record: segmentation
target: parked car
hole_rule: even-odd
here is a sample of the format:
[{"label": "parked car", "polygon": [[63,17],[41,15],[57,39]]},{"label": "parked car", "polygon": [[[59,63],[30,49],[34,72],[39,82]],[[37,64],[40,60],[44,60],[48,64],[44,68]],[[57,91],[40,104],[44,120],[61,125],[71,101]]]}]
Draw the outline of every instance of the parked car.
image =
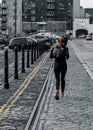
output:
[{"label": "parked car", "polygon": [[42,35],[44,35],[48,37],[50,42],[52,43],[50,44],[56,43],[56,41],[59,37],[59,36],[51,32],[47,32]]},{"label": "parked car", "polygon": [[35,39],[26,37],[14,37],[16,38],[12,38],[9,43],[9,47],[10,49],[14,49],[16,46],[18,50],[21,50],[23,45],[24,45],[25,49],[27,49],[27,45],[31,45],[33,43],[37,43],[37,41]]},{"label": "parked car", "polygon": [[86,35],[84,34],[82,34],[77,37],[79,38],[86,38]]},{"label": "parked car", "polygon": [[92,35],[86,35],[86,40],[92,40]]},{"label": "parked car", "polygon": [[34,34],[30,36],[27,37],[31,38],[32,37],[38,41],[38,42],[43,41],[43,45],[44,43],[45,45],[48,50],[51,46],[51,44],[49,40],[48,36],[44,35],[40,33],[36,34]]}]

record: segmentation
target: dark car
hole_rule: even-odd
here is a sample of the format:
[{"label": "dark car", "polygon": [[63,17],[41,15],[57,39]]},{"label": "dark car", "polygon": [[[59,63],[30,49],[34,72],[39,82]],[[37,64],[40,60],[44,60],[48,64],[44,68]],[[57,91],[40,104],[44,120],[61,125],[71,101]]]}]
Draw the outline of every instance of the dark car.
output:
[{"label": "dark car", "polygon": [[31,44],[36,43],[38,42],[35,40],[36,39],[25,37],[15,37],[17,38],[12,38],[9,43],[9,47],[10,49],[14,49],[16,46],[18,50],[21,50],[23,45],[24,45],[25,49],[27,49],[27,45],[29,45],[29,48]]},{"label": "dark car", "polygon": [[35,34],[28,37],[32,37],[38,41],[38,42],[43,41],[43,45],[44,43],[46,47],[48,50],[51,46],[51,43],[48,37],[49,36],[42,35],[44,34],[38,33],[40,34]]}]

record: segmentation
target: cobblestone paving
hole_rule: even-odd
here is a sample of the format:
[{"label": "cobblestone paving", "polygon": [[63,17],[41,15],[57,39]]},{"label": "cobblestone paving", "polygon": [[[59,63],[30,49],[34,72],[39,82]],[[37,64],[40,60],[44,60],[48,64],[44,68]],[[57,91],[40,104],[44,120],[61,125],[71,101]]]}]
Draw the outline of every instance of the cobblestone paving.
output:
[{"label": "cobblestone paving", "polygon": [[43,110],[39,122],[38,130],[93,130],[93,82],[89,76],[86,72],[84,68],[76,56],[71,47],[70,48],[70,58],[68,62],[68,71],[66,77],[66,84],[65,93],[64,97],[60,97],[60,98],[57,102],[54,97],[55,95],[55,79],[53,75],[52,80],[50,86],[50,91],[47,97],[47,99]]}]

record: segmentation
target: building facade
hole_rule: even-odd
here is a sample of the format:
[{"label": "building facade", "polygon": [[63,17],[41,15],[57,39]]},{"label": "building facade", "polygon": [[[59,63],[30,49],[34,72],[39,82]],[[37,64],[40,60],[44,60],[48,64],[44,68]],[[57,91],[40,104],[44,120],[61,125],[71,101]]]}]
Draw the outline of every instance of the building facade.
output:
[{"label": "building facade", "polygon": [[2,22],[2,4],[0,4],[0,35],[2,32],[1,33]]},{"label": "building facade", "polygon": [[[73,28],[73,14],[74,10],[79,10],[78,9],[78,8],[76,9],[74,7],[77,3],[79,8],[80,1],[81,0],[2,0],[2,15],[4,18],[2,20],[2,29],[3,33],[4,33],[15,36],[18,35],[22,34],[22,32],[26,30],[26,31],[30,32],[34,30],[33,26],[36,27],[36,23],[51,21],[64,21],[66,24],[66,29],[68,30],[72,30]],[[27,27],[26,27],[27,25],[29,29],[27,31]],[[78,3],[75,1],[79,1]],[[74,15],[76,14],[78,13],[74,13]]]},{"label": "building facade", "polygon": [[21,1],[17,0],[2,0],[2,29],[1,27],[2,31],[2,34],[9,35],[11,37],[19,35],[22,33],[22,1],[20,0]]},{"label": "building facade", "polygon": [[67,30],[72,30],[73,29],[72,24],[73,26],[73,0],[56,0],[55,7],[56,5],[55,10],[55,20],[60,21],[66,21],[67,24],[66,25]]},{"label": "building facade", "polygon": [[80,18],[84,18],[85,16],[85,10],[81,5],[80,10]]},{"label": "building facade", "polygon": [[93,24],[93,8],[85,8],[85,17],[88,17],[89,19],[89,23],[92,24]]},{"label": "building facade", "polygon": [[2,34],[8,35],[7,34],[7,8],[6,1],[4,0],[2,2],[2,13],[1,18],[2,16],[1,24],[1,28]]},{"label": "building facade", "polygon": [[23,21],[26,22],[32,22],[47,21],[66,21],[67,25],[67,29],[70,30],[72,30],[73,16],[73,0],[43,0],[45,1],[41,0],[43,1],[39,0],[23,0],[22,7],[23,7],[22,12],[23,15],[22,16]]},{"label": "building facade", "polygon": [[79,36],[83,34],[86,35],[90,33],[93,33],[93,24],[90,24],[89,22],[89,18],[74,18],[73,27],[73,36],[74,38]]},{"label": "building facade", "polygon": [[80,16],[80,0],[73,0],[73,20],[75,18],[79,18]]},{"label": "building facade", "polygon": [[47,14],[46,10],[47,6],[46,0],[42,1],[44,0],[40,1],[42,0],[23,0],[22,3],[22,21],[25,22],[32,22],[30,21],[34,22],[45,21],[47,20]]}]

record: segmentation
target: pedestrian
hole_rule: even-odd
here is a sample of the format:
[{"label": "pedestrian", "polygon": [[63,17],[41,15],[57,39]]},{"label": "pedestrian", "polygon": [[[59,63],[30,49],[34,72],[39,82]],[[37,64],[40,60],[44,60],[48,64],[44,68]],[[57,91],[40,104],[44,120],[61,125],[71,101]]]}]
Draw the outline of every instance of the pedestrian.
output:
[{"label": "pedestrian", "polygon": [[65,45],[67,45],[68,39],[67,35],[66,37],[65,35],[64,40]]},{"label": "pedestrian", "polygon": [[50,58],[54,58],[55,59],[54,64],[54,70],[56,82],[56,92],[55,99],[58,100],[59,100],[59,95],[60,81],[61,83],[61,90],[62,98],[64,96],[65,84],[65,77],[67,70],[67,62],[66,61],[69,57],[69,53],[68,49],[65,44],[64,41],[64,39],[65,41],[64,36],[62,36],[58,38],[58,42],[56,46],[55,47],[51,49],[50,56]]}]

